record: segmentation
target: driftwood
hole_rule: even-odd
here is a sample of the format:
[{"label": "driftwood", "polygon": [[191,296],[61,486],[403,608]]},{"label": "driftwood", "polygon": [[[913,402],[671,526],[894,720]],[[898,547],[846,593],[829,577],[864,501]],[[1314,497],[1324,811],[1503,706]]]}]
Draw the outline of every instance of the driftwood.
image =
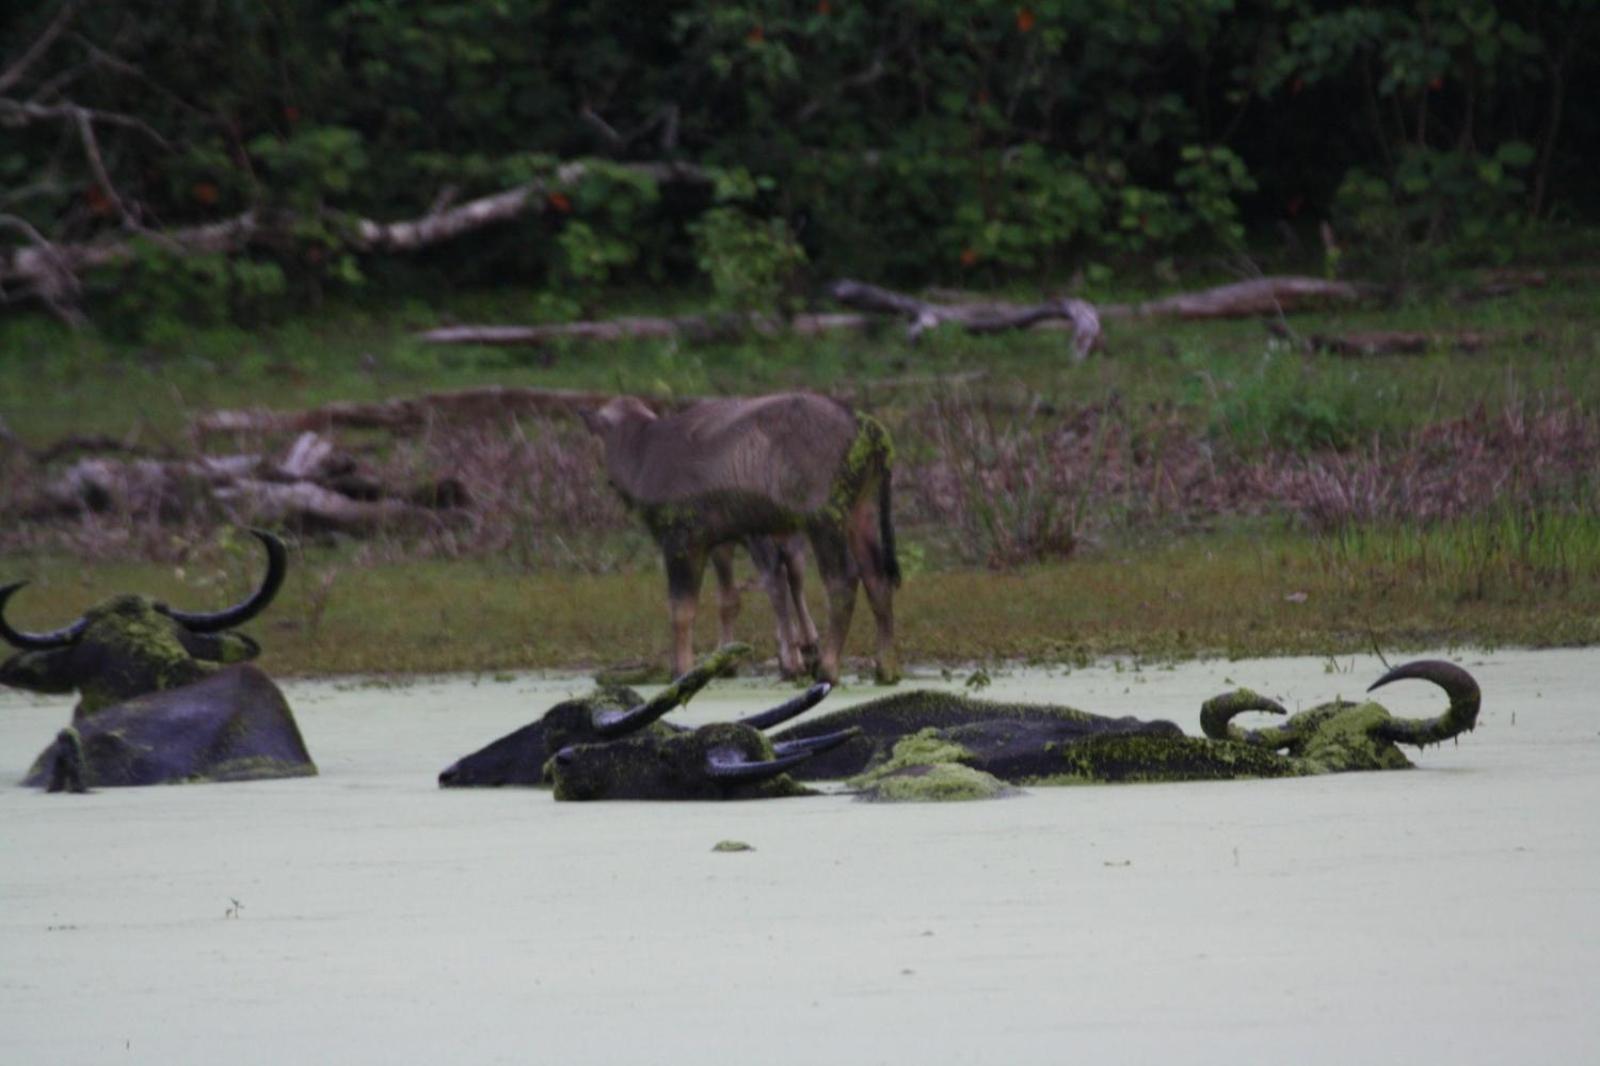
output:
[{"label": "driftwood", "polygon": [[1547,285],[1548,277],[1543,270],[1507,270],[1488,271],[1481,282],[1475,285],[1457,292],[1455,296],[1456,303],[1471,303],[1506,296],[1530,287],[1538,288]]},{"label": "driftwood", "polygon": [[498,419],[525,414],[563,413],[599,406],[612,398],[611,394],[568,390],[490,386],[372,403],[335,403],[303,411],[277,411],[261,409],[211,411],[196,418],[190,426],[198,437],[220,433],[327,432],[335,428],[384,430],[394,432],[415,431],[437,421]]},{"label": "driftwood", "polygon": [[1074,334],[1073,346],[1075,359],[1080,360],[1101,343],[1100,321],[1095,306],[1074,298],[1061,298],[1034,305],[1019,305],[1000,302],[957,304],[938,304],[849,279],[841,279],[828,286],[827,294],[839,303],[865,311],[898,315],[910,319],[907,336],[914,343],[926,331],[947,322],[957,323],[970,333],[980,334],[1027,328],[1046,323],[1056,323],[1055,328],[1069,328]]},{"label": "driftwood", "polygon": [[1279,322],[1271,322],[1268,328],[1274,335],[1297,341],[1304,350],[1326,352],[1338,355],[1356,357],[1395,354],[1420,354],[1437,350],[1450,350],[1460,352],[1477,352],[1493,344],[1515,339],[1526,341],[1537,339],[1536,333],[1518,338],[1503,331],[1487,332],[1466,330],[1442,332],[1395,330],[1359,331],[1340,334],[1312,334],[1302,338],[1294,334]]},{"label": "driftwood", "polygon": [[1186,319],[1240,318],[1270,316],[1334,304],[1355,303],[1382,293],[1382,288],[1368,284],[1334,281],[1304,276],[1268,276],[1133,304],[1105,305],[1100,310],[1104,317],[1170,317]]},{"label": "driftwood", "polygon": [[619,340],[677,337],[699,342],[731,338],[745,333],[819,335],[835,330],[870,330],[877,314],[907,318],[907,338],[914,343],[929,329],[955,322],[969,333],[980,334],[1019,329],[1058,329],[1073,333],[1073,356],[1078,361],[1103,343],[1102,318],[1172,317],[1198,319],[1276,315],[1332,303],[1354,303],[1380,291],[1372,286],[1307,277],[1286,276],[1261,278],[1139,303],[1096,305],[1074,298],[1053,298],[1034,305],[982,299],[936,302],[848,279],[835,281],[825,289],[831,298],[863,314],[802,314],[786,319],[760,314],[710,316],[638,317],[529,326],[463,325],[436,328],[417,335],[427,343],[541,346],[561,342],[614,342]]},{"label": "driftwood", "polygon": [[462,486],[451,481],[402,489],[386,485],[325,438],[310,432],[299,435],[281,461],[255,453],[178,459],[132,459],[90,458],[78,460],[43,485],[27,516],[36,518],[93,512],[146,513],[162,520],[180,520],[200,501],[211,501],[237,519],[309,531],[335,531],[360,534],[398,525],[437,525],[441,512],[467,503]]},{"label": "driftwood", "polygon": [[751,314],[715,316],[636,317],[527,326],[465,325],[441,327],[420,333],[417,339],[438,344],[473,344],[507,346],[540,346],[563,342],[613,342],[625,340],[678,337],[698,342],[733,339],[751,332],[764,336],[787,332],[799,335],[817,335],[837,330],[870,328],[874,320],[862,315],[834,314],[800,314],[786,320],[771,315]]}]

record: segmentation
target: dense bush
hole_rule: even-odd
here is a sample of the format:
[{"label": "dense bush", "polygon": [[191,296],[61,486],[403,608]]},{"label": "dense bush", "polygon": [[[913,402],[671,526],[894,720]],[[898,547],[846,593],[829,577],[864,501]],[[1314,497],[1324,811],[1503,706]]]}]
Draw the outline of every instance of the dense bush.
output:
[{"label": "dense bush", "polygon": [[[222,0],[65,5],[59,0],[21,0],[0,13],[0,121],[16,129],[0,153],[0,242],[82,241],[113,231],[211,222],[249,209],[294,211],[297,225],[286,246],[252,252],[269,271],[173,270],[156,279],[150,255],[127,267],[147,303],[228,307],[229,313],[372,276],[344,252],[331,209],[384,220],[418,217],[433,203],[491,192],[551,171],[556,159],[682,160],[764,179],[734,207],[709,192],[618,188],[614,173],[561,192],[541,217],[434,249],[415,264],[428,284],[524,280],[567,292],[555,310],[575,312],[576,291],[609,280],[676,278],[698,260],[730,303],[781,296],[802,252],[815,271],[908,281],[1048,273],[1129,254],[1236,245],[1249,225],[1334,223],[1348,254],[1417,266],[1412,254],[1464,236],[1491,245],[1506,228],[1547,216],[1593,215],[1597,118],[1574,103],[1599,90],[1600,6],[1595,0],[1169,0],[926,0],[887,6],[840,0],[675,0],[665,3],[424,0]],[[749,292],[731,292],[740,256],[773,274]],[[65,104],[93,109],[98,161]],[[47,31],[68,7],[64,32]]]}]

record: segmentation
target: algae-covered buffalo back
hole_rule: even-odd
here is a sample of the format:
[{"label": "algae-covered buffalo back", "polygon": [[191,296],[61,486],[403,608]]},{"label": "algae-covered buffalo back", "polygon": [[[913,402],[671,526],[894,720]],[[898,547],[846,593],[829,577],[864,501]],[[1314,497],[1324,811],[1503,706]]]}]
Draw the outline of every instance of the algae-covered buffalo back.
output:
[{"label": "algae-covered buffalo back", "polygon": [[[127,700],[80,720],[71,728],[83,761],[77,776],[89,788],[192,782],[257,780],[315,775],[316,769],[282,691],[261,671],[248,663],[227,667],[192,684]],[[23,784],[39,787],[50,785],[60,740],[37,758]]]},{"label": "algae-covered buffalo back", "polygon": [[[464,787],[537,786],[547,783],[544,773],[545,764],[552,753],[567,745],[595,739],[593,723],[597,716],[609,712],[623,712],[644,702],[633,689],[615,685],[602,685],[589,693],[554,705],[536,721],[524,726],[457,760],[437,776],[440,787]],[[558,743],[551,744],[552,731]],[[660,725],[660,729],[671,730],[670,726]]]},{"label": "algae-covered buffalo back", "polygon": [[[860,734],[833,751],[810,760],[798,773],[808,780],[851,777],[887,759],[900,739],[927,729],[966,731],[968,746],[979,752],[993,748],[1001,765],[1022,759],[1028,751],[1043,751],[1046,745],[1069,745],[1097,735],[1182,736],[1180,728],[1170,721],[1100,716],[1066,706],[991,701],[929,690],[915,690],[875,699],[812,719],[775,735],[775,741],[791,741],[854,727]],[[992,770],[1009,781],[1034,774],[1019,771],[1018,775]]]}]

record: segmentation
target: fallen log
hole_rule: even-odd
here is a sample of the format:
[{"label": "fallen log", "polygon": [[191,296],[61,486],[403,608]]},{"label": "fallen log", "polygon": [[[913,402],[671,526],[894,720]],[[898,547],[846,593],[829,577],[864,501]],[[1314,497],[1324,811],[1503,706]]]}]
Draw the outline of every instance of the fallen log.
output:
[{"label": "fallen log", "polygon": [[221,410],[203,414],[192,420],[191,431],[198,437],[222,433],[328,432],[336,428],[384,430],[394,432],[414,431],[437,421],[496,419],[528,414],[563,413],[599,406],[612,398],[612,394],[570,390],[491,386],[368,403],[341,402],[301,411],[277,411],[265,409]]},{"label": "fallen log", "polygon": [[1073,331],[1074,360],[1081,361],[1094,348],[1101,344],[1100,318],[1093,304],[1073,298],[1060,298],[1033,305],[1020,305],[1002,302],[939,304],[849,279],[840,279],[827,286],[827,294],[839,303],[865,311],[898,315],[910,319],[906,336],[914,344],[924,332],[947,322],[960,324],[968,333],[981,334],[1028,328],[1048,323]]},{"label": "fallen log", "polygon": [[908,319],[907,338],[914,344],[926,331],[951,322],[976,335],[1019,329],[1063,330],[1072,332],[1075,361],[1103,345],[1102,318],[1172,317],[1194,319],[1268,316],[1369,298],[1383,291],[1375,286],[1308,277],[1286,276],[1260,278],[1138,303],[1096,305],[1074,298],[1056,298],[1029,305],[982,299],[940,303],[848,279],[832,282],[825,291],[832,299],[865,314],[806,313],[786,319],[764,314],[709,316],[636,317],[525,326],[489,325],[456,325],[427,330],[417,336],[425,343],[540,346],[572,341],[599,342],[674,337],[700,342],[732,339],[749,331],[767,337],[785,332],[810,337],[838,330],[870,330],[874,315],[890,315]]},{"label": "fallen log", "polygon": [[1268,328],[1274,335],[1298,341],[1304,350],[1325,352],[1348,357],[1365,357],[1394,354],[1420,354],[1436,350],[1450,350],[1460,352],[1477,352],[1493,344],[1515,339],[1527,342],[1537,339],[1536,333],[1516,338],[1504,331],[1488,332],[1465,330],[1449,332],[1394,330],[1357,331],[1340,334],[1313,334],[1300,338],[1278,322],[1271,322]]},{"label": "fallen log", "polygon": [[334,531],[365,535],[381,527],[438,525],[446,511],[469,504],[464,488],[454,479],[406,488],[388,486],[325,438],[309,432],[299,436],[281,461],[254,453],[177,459],[82,458],[40,486],[25,515],[32,518],[75,516],[86,512],[152,516],[160,521],[180,521],[207,502],[244,524],[267,524],[311,532]]},{"label": "fallen log", "polygon": [[838,330],[870,328],[872,320],[866,316],[839,314],[801,314],[785,320],[772,315],[753,314],[741,315],[650,317],[621,317],[617,319],[546,324],[530,326],[462,325],[435,328],[416,335],[424,342],[438,344],[473,344],[503,346],[541,346],[566,342],[614,342],[625,340],[678,337],[700,343],[735,339],[747,333],[770,336],[786,332],[807,336]]},{"label": "fallen log", "polygon": [[1173,317],[1185,319],[1208,319],[1270,316],[1325,306],[1331,303],[1350,304],[1379,295],[1384,291],[1380,287],[1364,283],[1343,282],[1303,276],[1268,276],[1138,303],[1102,306],[1101,313],[1107,317]]}]

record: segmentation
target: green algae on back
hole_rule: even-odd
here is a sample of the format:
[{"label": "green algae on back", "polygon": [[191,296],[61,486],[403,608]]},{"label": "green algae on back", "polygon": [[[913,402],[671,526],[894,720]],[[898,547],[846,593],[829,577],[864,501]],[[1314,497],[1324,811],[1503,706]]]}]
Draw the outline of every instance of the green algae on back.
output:
[{"label": "green algae on back", "polygon": [[850,779],[847,784],[858,791],[858,798],[870,802],[948,802],[996,798],[1015,794],[1016,790],[995,776],[966,764],[974,756],[970,750],[947,739],[936,729],[926,728],[896,744],[890,758],[879,765]]}]

